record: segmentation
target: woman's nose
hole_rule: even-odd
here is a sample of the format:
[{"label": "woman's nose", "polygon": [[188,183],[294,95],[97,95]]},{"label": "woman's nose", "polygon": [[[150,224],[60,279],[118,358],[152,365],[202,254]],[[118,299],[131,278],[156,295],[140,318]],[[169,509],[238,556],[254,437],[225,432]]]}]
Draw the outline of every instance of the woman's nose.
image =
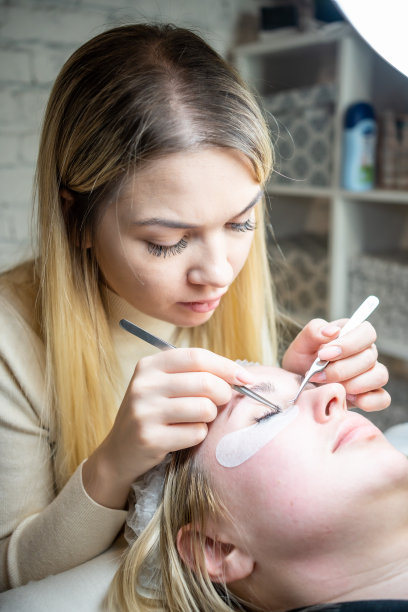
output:
[{"label": "woman's nose", "polygon": [[[322,423],[326,422],[339,415],[339,413],[347,410],[346,393],[345,388],[340,383],[328,383],[302,393],[299,399],[303,400],[303,405],[308,406],[312,408],[314,418],[317,422]],[[302,405],[300,401],[298,403]]]},{"label": "woman's nose", "polygon": [[197,258],[188,271],[188,281],[193,284],[198,285],[205,285],[222,288],[230,285],[234,278],[234,270],[228,258],[228,252],[225,245],[220,241],[214,240],[204,248],[197,251]]}]

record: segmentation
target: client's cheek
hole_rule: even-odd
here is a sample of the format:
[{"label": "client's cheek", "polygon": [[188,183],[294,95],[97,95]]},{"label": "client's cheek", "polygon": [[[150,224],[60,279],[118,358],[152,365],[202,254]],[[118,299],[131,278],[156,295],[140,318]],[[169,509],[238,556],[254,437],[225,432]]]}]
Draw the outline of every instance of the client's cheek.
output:
[{"label": "client's cheek", "polygon": [[237,467],[249,459],[286,428],[295,420],[299,412],[298,406],[294,405],[283,412],[275,415],[264,422],[256,423],[250,426],[230,433],[222,437],[219,441],[216,447],[216,458],[219,464],[228,468]]}]

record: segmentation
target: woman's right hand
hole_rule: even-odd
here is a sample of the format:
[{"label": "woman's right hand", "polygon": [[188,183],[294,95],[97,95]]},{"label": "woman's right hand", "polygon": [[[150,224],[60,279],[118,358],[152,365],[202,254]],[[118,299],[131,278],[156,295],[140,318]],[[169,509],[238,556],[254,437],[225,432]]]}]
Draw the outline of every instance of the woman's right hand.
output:
[{"label": "woman's right hand", "polygon": [[102,443],[83,465],[83,483],[89,496],[102,505],[113,508],[124,508],[130,486],[138,477],[162,461],[168,452],[193,446],[203,441],[207,434],[207,424],[217,416],[217,408],[230,400],[232,392],[230,384],[246,384],[252,382],[252,375],[244,368],[235,362],[204,349],[192,348],[179,348],[142,358],[138,363],[110,432]]}]

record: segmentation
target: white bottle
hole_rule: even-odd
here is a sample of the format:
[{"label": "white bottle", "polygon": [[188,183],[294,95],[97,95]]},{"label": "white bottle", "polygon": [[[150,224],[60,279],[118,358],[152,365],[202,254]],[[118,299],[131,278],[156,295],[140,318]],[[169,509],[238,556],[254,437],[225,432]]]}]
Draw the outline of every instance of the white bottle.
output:
[{"label": "white bottle", "polygon": [[343,149],[342,178],[342,188],[354,191],[362,191],[372,189],[375,183],[375,161],[377,130],[374,111],[371,105],[365,102],[359,102],[350,106],[345,113],[344,124]]}]

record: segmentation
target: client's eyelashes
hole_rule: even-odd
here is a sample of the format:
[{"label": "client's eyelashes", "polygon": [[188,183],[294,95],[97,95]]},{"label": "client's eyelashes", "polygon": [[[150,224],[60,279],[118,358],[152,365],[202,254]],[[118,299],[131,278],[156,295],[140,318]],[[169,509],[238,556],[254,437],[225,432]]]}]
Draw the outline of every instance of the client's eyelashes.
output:
[{"label": "client's eyelashes", "polygon": [[153,255],[157,257],[163,256],[164,257],[181,253],[187,246],[188,242],[184,239],[182,239],[175,244],[170,246],[160,245],[150,242],[147,243],[148,252]]},{"label": "client's eyelashes", "polygon": [[276,405],[273,409],[270,409],[264,413],[261,417],[256,417],[255,419],[256,423],[260,423],[268,421],[271,418],[277,414],[281,413],[282,412],[282,408]]}]

